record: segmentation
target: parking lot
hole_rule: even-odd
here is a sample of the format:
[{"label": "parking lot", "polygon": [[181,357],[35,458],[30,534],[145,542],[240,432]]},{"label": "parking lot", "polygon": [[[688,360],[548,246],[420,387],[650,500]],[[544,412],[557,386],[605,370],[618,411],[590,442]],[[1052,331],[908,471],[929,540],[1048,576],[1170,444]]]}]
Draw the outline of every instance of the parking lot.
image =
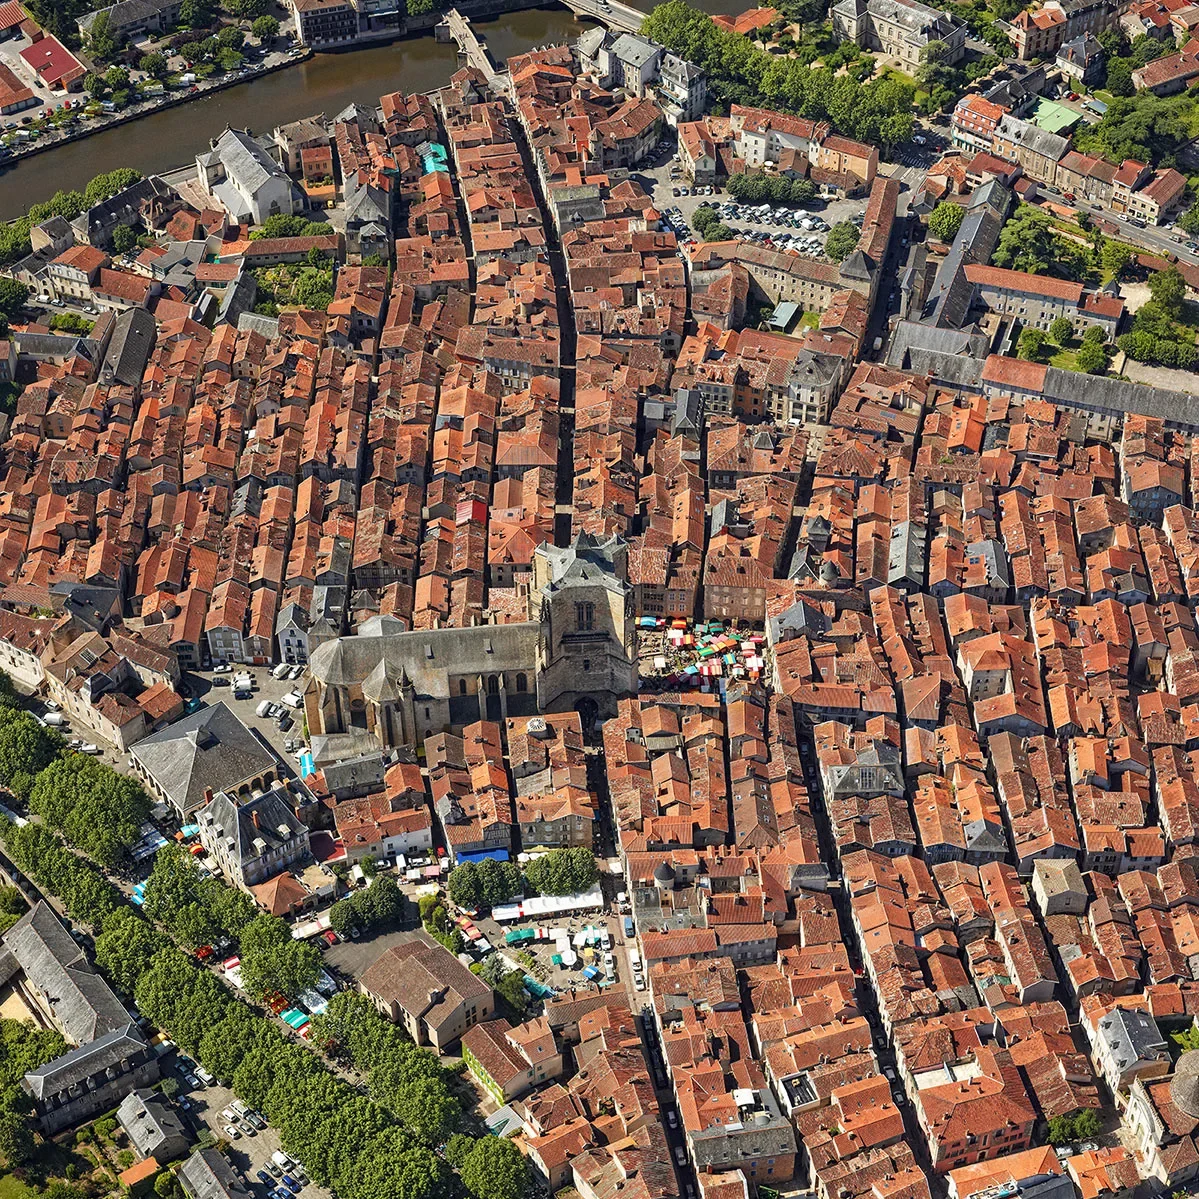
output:
[{"label": "parking lot", "polygon": [[[271,1154],[281,1150],[278,1133],[258,1117],[263,1126],[259,1129],[248,1119],[241,1117],[231,1120],[232,1104],[238,1099],[233,1091],[217,1083],[206,1086],[197,1079],[194,1086],[187,1081],[188,1073],[194,1078],[194,1064],[172,1055],[164,1063],[164,1074],[175,1079],[179,1085],[178,1101],[186,1110],[194,1128],[198,1130],[207,1126],[215,1137],[230,1142],[229,1159],[232,1165],[245,1176],[253,1195],[283,1199],[284,1195],[301,1194],[307,1199],[328,1199],[329,1192],[313,1183],[308,1183],[302,1170],[279,1170],[279,1176],[286,1172],[298,1184],[295,1189],[288,1189],[271,1167]],[[260,1171],[270,1179],[270,1185],[258,1175]],[[238,1135],[232,1136],[226,1128],[232,1128]]]},{"label": "parking lot", "polygon": [[[275,679],[271,667],[235,666],[232,671],[219,673],[213,671],[189,672],[184,681],[191,695],[207,704],[223,702],[282,759],[296,769],[297,750],[287,750],[287,743],[297,745],[303,742],[303,709],[287,709],[292,726],[285,732],[274,717],[256,715],[262,701],[282,705],[282,697],[292,691],[302,694],[307,682],[306,672],[296,679]],[[249,698],[235,698],[232,680],[242,673],[250,674],[254,687]]]},{"label": "parking lot", "polygon": [[[865,199],[820,198],[802,207],[795,205],[769,205],[770,212],[764,212],[761,205],[739,204],[722,188],[705,186],[694,190],[682,175],[673,142],[669,142],[635,170],[634,177],[652,195],[656,209],[668,215],[681,243],[694,238],[693,221],[695,210],[703,204],[715,208],[722,222],[748,239],[774,245],[778,240],[780,248],[820,256],[827,229],[842,221],[850,220],[860,224],[865,207]],[[806,219],[814,226],[805,230],[800,225]]]},{"label": "parking lot", "polygon": [[16,128],[21,122],[21,118],[25,116],[36,118],[44,114],[47,109],[57,108],[69,99],[73,105],[79,102],[79,95],[68,96],[61,92],[56,92],[46,85],[26,60],[21,57],[21,52],[34,44],[23,32],[0,42],[0,61],[12,71],[22,83],[32,91],[40,104],[18,113],[4,115],[0,120],[0,124],[5,128]]}]

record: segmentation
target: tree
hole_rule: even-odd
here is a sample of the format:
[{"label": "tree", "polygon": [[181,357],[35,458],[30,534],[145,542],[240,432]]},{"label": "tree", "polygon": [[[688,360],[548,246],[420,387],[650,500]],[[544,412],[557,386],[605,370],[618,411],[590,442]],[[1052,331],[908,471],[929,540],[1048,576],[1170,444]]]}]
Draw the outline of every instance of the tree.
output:
[{"label": "tree", "polygon": [[488,1136],[478,1138],[468,1152],[460,1153],[459,1173],[463,1184],[476,1199],[524,1199],[530,1190],[531,1178],[526,1158],[510,1139]]},{"label": "tree", "polygon": [[131,909],[126,907],[115,912],[104,921],[103,931],[95,940],[96,962],[115,986],[128,995],[132,995],[138,980],[148,970],[155,955],[169,945],[167,938]]},{"label": "tree", "polygon": [[181,23],[192,29],[207,27],[212,22],[213,16],[211,8],[207,0],[182,0],[179,12],[179,18]]},{"label": "tree", "polygon": [[390,1105],[406,1127],[428,1145],[442,1144],[457,1125],[461,1112],[460,1103],[450,1094],[442,1078],[420,1078],[395,1091]]},{"label": "tree", "polygon": [[1132,76],[1133,67],[1129,59],[1118,58],[1109,60],[1107,66],[1106,87],[1115,97],[1132,97],[1136,91]]},{"label": "tree", "polygon": [[1074,1134],[1076,1138],[1084,1140],[1092,1138],[1098,1135],[1101,1129],[1101,1121],[1097,1112],[1090,1108],[1085,1108],[1076,1114],[1073,1122]]},{"label": "tree", "polygon": [[1084,341],[1077,351],[1076,358],[1078,369],[1088,374],[1101,374],[1105,372],[1108,364],[1106,352],[1102,344]]},{"label": "tree", "polygon": [[1104,270],[1115,280],[1121,279],[1131,263],[1133,255],[1131,249],[1125,244],[1109,240],[1105,242],[1101,254],[1101,264]]},{"label": "tree", "polygon": [[1059,243],[1053,231],[1052,220],[1047,212],[1028,204],[1021,204],[1005,225],[993,256],[993,263],[998,266],[1038,274],[1047,274],[1051,263],[1057,264],[1059,257]]},{"label": "tree", "polygon": [[245,35],[244,31],[235,26],[224,26],[217,35],[218,42],[221,46],[235,50],[240,50],[245,42]]},{"label": "tree", "polygon": [[349,934],[352,929],[358,927],[358,918],[355,906],[351,898],[336,901],[329,910],[330,927],[334,932],[343,937]]},{"label": "tree", "polygon": [[30,293],[29,288],[13,279],[7,278],[0,278],[0,313],[11,319],[17,316],[26,302]]},{"label": "tree", "polygon": [[928,228],[930,235],[945,243],[952,242],[958,231],[964,218],[964,207],[946,200],[937,205],[929,217]]},{"label": "tree", "polygon": [[1060,316],[1051,323],[1049,334],[1052,341],[1059,346],[1064,346],[1072,339],[1074,331],[1072,322],[1066,316]]},{"label": "tree", "polygon": [[268,12],[271,6],[271,0],[222,0],[222,6],[232,15],[243,20],[253,20],[259,18]]},{"label": "tree", "polygon": [[555,849],[529,863],[526,874],[529,882],[539,893],[550,895],[577,894],[593,887],[599,875],[594,856],[587,848]]},{"label": "tree", "polygon": [[113,866],[138,839],[141,825],[148,817],[150,806],[147,796],[138,782],[85,755],[70,754],[49,763],[38,775],[30,793],[30,808],[52,827],[60,830],[69,842],[88,853],[105,866]]},{"label": "tree", "polygon": [[1070,1143],[1073,1138],[1073,1123],[1069,1116],[1057,1116],[1050,1119],[1048,1123],[1047,1137],[1048,1143],[1056,1148]]},{"label": "tree", "polygon": [[247,991],[258,1000],[276,991],[289,1000],[312,987],[321,971],[319,951],[309,943],[293,938],[286,923],[278,918],[264,913],[253,920],[243,930],[240,949],[242,979]]},{"label": "tree", "polygon": [[104,79],[106,86],[114,91],[127,89],[130,85],[130,75],[126,68],[119,66],[112,66],[105,72]]},{"label": "tree", "polygon": [[103,96],[106,89],[106,85],[103,76],[95,72],[88,72],[84,77],[83,86],[85,91],[94,99],[98,99]]},{"label": "tree", "polygon": [[709,227],[704,237],[704,242],[721,242],[730,240],[732,236],[730,228],[722,222],[717,222]]},{"label": "tree", "polygon": [[477,863],[467,861],[459,864],[451,872],[447,881],[447,890],[452,901],[459,907],[471,911],[477,910],[483,906],[483,895],[479,867]]},{"label": "tree", "polygon": [[1154,272],[1149,279],[1149,289],[1154,300],[1169,319],[1177,319],[1182,313],[1186,292],[1186,283],[1177,267],[1171,266],[1165,270]]},{"label": "tree", "polygon": [[1033,328],[1028,328],[1021,333],[1018,345],[1018,354],[1020,358],[1030,361],[1040,361],[1044,352],[1047,339],[1043,331]]},{"label": "tree", "polygon": [[109,14],[101,10],[95,17],[87,34],[88,47],[94,60],[109,60],[117,54],[119,47],[116,36],[112,32]]},{"label": "tree", "polygon": [[222,48],[217,55],[217,61],[222,70],[226,72],[230,72],[236,70],[243,63],[243,57],[238,51],[228,48]]},{"label": "tree", "polygon": [[277,18],[267,13],[254,19],[251,30],[254,37],[261,42],[265,42],[277,36],[280,28]]},{"label": "tree", "polygon": [[130,226],[121,224],[114,229],[112,235],[112,247],[118,253],[126,253],[135,248],[138,243],[137,235]]},{"label": "tree", "polygon": [[141,70],[152,78],[159,80],[165,79],[169,70],[168,60],[164,54],[156,51],[142,56],[139,61],[138,65]]},{"label": "tree", "polygon": [[281,1048],[284,1044],[283,1038],[273,1025],[259,1017],[254,1011],[243,1004],[234,1003],[229,1005],[223,1019],[211,1025],[200,1041],[198,1052],[200,1063],[218,1079],[227,1083],[232,1081],[240,1064],[251,1050],[258,1047]]},{"label": "tree", "polygon": [[829,257],[836,261],[841,261],[851,253],[857,245],[860,237],[860,231],[852,222],[844,221],[833,226],[826,237],[825,251]]}]

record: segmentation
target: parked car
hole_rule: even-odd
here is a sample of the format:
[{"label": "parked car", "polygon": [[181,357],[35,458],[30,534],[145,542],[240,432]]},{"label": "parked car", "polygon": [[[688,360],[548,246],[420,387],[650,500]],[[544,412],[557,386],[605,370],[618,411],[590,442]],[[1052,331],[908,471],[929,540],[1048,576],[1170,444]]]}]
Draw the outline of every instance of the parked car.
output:
[{"label": "parked car", "polygon": [[222,1130],[229,1140],[235,1140],[240,1139],[241,1133],[234,1125],[226,1123],[222,1126]]}]

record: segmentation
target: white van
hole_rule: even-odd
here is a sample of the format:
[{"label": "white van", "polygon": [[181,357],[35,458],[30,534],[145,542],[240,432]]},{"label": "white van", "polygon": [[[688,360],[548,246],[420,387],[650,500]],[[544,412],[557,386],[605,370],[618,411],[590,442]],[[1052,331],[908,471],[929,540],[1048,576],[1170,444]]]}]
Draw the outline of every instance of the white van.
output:
[{"label": "white van", "polygon": [[301,707],[303,701],[301,695],[293,690],[281,696],[281,702],[293,709],[297,709]]},{"label": "white van", "polygon": [[270,701],[263,699],[256,708],[256,716],[259,718],[263,718],[267,716],[272,705]]},{"label": "white van", "polygon": [[272,677],[278,680],[284,678],[290,672],[290,665],[284,662],[277,665],[271,671]]}]

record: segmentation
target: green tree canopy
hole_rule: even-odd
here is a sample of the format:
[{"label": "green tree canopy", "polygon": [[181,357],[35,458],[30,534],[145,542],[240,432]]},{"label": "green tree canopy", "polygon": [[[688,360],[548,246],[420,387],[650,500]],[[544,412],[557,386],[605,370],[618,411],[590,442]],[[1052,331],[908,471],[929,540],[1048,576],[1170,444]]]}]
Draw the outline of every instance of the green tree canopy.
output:
[{"label": "green tree canopy", "polygon": [[993,256],[993,263],[1001,267],[1037,274],[1048,273],[1051,264],[1057,261],[1057,240],[1054,235],[1051,216],[1042,209],[1022,203],[1005,225]]},{"label": "green tree canopy", "polygon": [[1104,270],[1117,280],[1121,279],[1131,263],[1133,257],[1131,249],[1125,244],[1109,240],[1104,243],[1101,253],[1101,263]]},{"label": "green tree canopy", "polygon": [[277,36],[280,28],[277,18],[267,13],[254,19],[251,28],[252,35],[261,42],[269,40]]},{"label": "green tree canopy", "polygon": [[310,944],[292,937],[289,926],[279,918],[264,913],[256,917],[243,929],[241,939],[241,976],[247,991],[258,1000],[275,991],[290,1000],[314,985],[321,971],[319,951]]},{"label": "green tree canopy", "polygon": [[526,873],[529,882],[539,893],[547,895],[565,895],[576,894],[591,889],[599,876],[594,854],[585,848],[554,849],[529,863]]},{"label": "green tree canopy", "polygon": [[150,805],[144,790],[136,780],[119,774],[101,762],[82,754],[69,754],[51,762],[39,773],[30,793],[30,807],[52,828],[61,831],[68,841],[106,866],[115,865],[140,836],[140,827],[149,815]]},{"label": "green tree canopy", "polygon": [[928,228],[930,235],[945,243],[952,242],[958,231],[964,218],[964,208],[960,205],[944,201],[937,205],[929,217]]},{"label": "green tree canopy", "polygon": [[170,945],[167,938],[129,907],[123,907],[114,912],[104,921],[103,930],[95,941],[96,962],[112,983],[127,995],[132,995],[139,978],[148,971],[155,955]]},{"label": "green tree canopy", "polygon": [[1020,358],[1030,361],[1041,361],[1044,353],[1047,340],[1046,336],[1040,329],[1028,328],[1021,333],[1018,344],[1018,354]]},{"label": "green tree canopy", "polygon": [[860,238],[860,230],[852,222],[844,221],[833,226],[827,236],[825,244],[825,252],[835,261],[840,262],[852,252],[856,247]]},{"label": "green tree canopy", "polygon": [[142,56],[138,64],[139,69],[151,77],[160,80],[165,79],[169,70],[168,60],[163,53],[155,51]]},{"label": "green tree canopy", "polygon": [[459,1172],[463,1184],[475,1199],[525,1199],[531,1188],[531,1176],[526,1158],[510,1139],[486,1136],[478,1139],[466,1153],[460,1151]]},{"label": "green tree canopy", "polygon": [[1074,331],[1073,324],[1068,317],[1060,316],[1051,323],[1049,333],[1051,340],[1059,346],[1064,346],[1073,337]]},{"label": "green tree canopy", "polygon": [[1154,272],[1149,279],[1149,289],[1153,299],[1170,319],[1176,319],[1181,315],[1186,294],[1186,283],[1177,267],[1171,266],[1165,270]]}]

